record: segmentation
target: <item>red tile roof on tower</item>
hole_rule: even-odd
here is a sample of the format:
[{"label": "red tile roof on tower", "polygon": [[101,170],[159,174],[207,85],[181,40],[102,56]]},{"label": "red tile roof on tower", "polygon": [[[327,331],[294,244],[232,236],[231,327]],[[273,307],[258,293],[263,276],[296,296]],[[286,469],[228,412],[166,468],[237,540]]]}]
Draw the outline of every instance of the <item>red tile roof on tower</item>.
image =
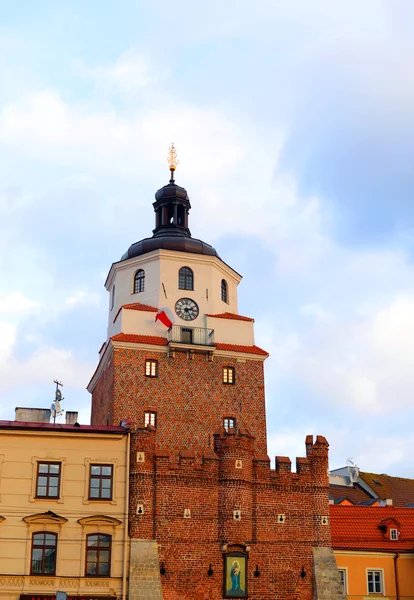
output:
[{"label": "red tile roof on tower", "polygon": [[237,345],[233,344],[221,343],[215,343],[216,349],[226,351],[239,352],[251,354],[256,354],[266,356],[268,356],[268,352],[254,345],[252,346]]},{"label": "red tile roof on tower", "polygon": [[143,311],[152,312],[158,312],[158,308],[149,305],[138,303],[129,303],[131,304],[126,304],[121,307],[126,309],[133,310]]},{"label": "red tile roof on tower", "polygon": [[126,304],[121,306],[117,312],[114,318],[113,322],[115,323],[116,320],[122,310],[123,309],[134,310],[138,311],[151,312],[157,313],[158,309],[149,305],[138,303],[129,303],[131,304]]},{"label": "red tile roof on tower", "polygon": [[221,318],[224,319],[236,320],[254,322],[254,319],[249,317],[243,316],[238,314],[227,312],[223,312],[225,313],[213,314],[206,314],[207,317]]},{"label": "red tile roof on tower", "polygon": [[164,346],[168,344],[168,342],[166,338],[159,336],[150,336],[144,335],[132,334],[118,333],[110,338],[114,341],[137,343],[155,345],[160,345]]},{"label": "red tile roof on tower", "polygon": [[[332,543],[333,549],[365,550],[371,550],[383,552],[414,551],[414,509],[410,508],[380,507],[346,506],[330,505]],[[389,527],[395,528],[400,532],[397,540],[390,540],[389,533]]]},{"label": "red tile roof on tower", "polygon": [[[110,337],[114,341],[155,345],[160,345],[164,346],[169,344],[166,338],[159,336],[152,336],[120,333]],[[262,349],[254,345],[252,346],[248,346],[220,343],[216,343],[214,348],[220,350],[268,356],[268,353]]]}]

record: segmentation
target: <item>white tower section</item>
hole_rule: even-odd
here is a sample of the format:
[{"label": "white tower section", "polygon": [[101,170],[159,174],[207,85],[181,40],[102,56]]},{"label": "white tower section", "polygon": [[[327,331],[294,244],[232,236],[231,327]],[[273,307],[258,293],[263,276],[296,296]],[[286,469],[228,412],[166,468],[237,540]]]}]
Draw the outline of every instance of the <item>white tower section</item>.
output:
[{"label": "white tower section", "polygon": [[[238,319],[237,289],[241,276],[217,257],[159,249],[138,257],[114,263],[111,268],[105,285],[109,293],[108,338],[120,333],[136,335],[168,337],[166,328],[155,321],[155,311],[141,310],[139,304],[156,309],[168,307],[175,316],[174,325],[189,328],[214,328],[214,340],[218,342],[250,346],[254,345],[253,319]],[[176,315],[176,302],[183,298],[189,298],[197,304],[199,312],[195,319],[187,321]],[[189,267],[193,274],[193,290],[179,288],[179,272],[182,267]],[[142,291],[135,292],[135,276],[138,271],[144,272]],[[222,299],[222,289],[223,281],[227,291],[227,302]]]},{"label": "white tower section", "polygon": [[[105,284],[109,297],[108,339],[123,333],[122,342],[145,343],[145,336],[157,336],[161,344],[179,342],[200,345],[213,346],[217,343],[250,347],[254,345],[253,319],[238,315],[237,287],[242,277],[222,260],[213,247],[200,240],[192,238],[188,224],[188,217],[191,206],[187,191],[174,182],[174,173],[177,162],[175,154],[170,162],[171,179],[168,184],[158,190],[153,204],[155,215],[155,228],[151,237],[132,244],[120,261],[112,265]],[[165,308],[171,317],[172,325],[165,325],[155,319],[158,310]],[[144,337],[138,341],[136,336]]]}]

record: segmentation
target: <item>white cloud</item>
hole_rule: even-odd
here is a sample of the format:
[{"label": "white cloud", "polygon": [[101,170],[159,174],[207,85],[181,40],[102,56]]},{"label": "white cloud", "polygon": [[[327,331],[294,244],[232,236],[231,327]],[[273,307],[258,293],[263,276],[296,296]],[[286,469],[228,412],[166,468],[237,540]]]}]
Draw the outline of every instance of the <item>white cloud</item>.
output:
[{"label": "white cloud", "polygon": [[7,318],[25,315],[33,310],[37,306],[36,302],[24,296],[22,292],[15,290],[13,291],[0,293],[0,314],[4,319],[5,315]]},{"label": "white cloud", "polygon": [[394,298],[391,303],[362,318],[355,309],[345,317],[337,314],[334,319],[327,321],[315,315],[314,326],[309,330],[298,331],[284,336],[276,336],[277,341],[273,343],[272,361],[277,365],[278,372],[293,378],[305,385],[330,408],[347,406],[350,410],[373,414],[390,412],[390,402],[394,410],[401,410],[412,405],[412,390],[414,386],[414,295]]},{"label": "white cloud", "polygon": [[76,64],[80,73],[95,80],[100,83],[117,87],[123,92],[129,94],[138,92],[160,78],[161,74],[159,68],[152,67],[147,57],[133,48],[122,53],[114,63],[92,67],[88,67],[80,63]]},{"label": "white cloud", "polygon": [[[47,346],[40,346],[27,360],[20,360],[13,356],[4,357],[0,364],[0,394],[4,394],[14,389],[24,389],[29,386],[34,386],[40,383],[51,383],[58,373],[60,379],[74,388],[84,389],[94,369],[93,363],[87,363],[75,357],[71,351]],[[26,402],[31,402],[25,391]]]},{"label": "white cloud", "polygon": [[65,303],[70,308],[80,305],[85,306],[98,306],[100,299],[99,295],[95,293],[91,293],[84,291],[77,291],[70,296],[66,298]]}]

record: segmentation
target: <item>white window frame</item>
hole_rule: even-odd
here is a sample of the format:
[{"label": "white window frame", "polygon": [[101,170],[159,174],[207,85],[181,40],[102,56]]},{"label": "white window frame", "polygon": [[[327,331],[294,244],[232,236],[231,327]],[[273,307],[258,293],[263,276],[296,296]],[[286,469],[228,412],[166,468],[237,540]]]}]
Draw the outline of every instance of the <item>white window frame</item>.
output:
[{"label": "white window frame", "polygon": [[343,590],[346,597],[348,594],[348,568],[346,567],[338,567],[338,572],[342,572],[344,576],[342,584],[343,584]]},{"label": "white window frame", "polygon": [[158,361],[155,359],[146,359],[145,364],[145,376],[148,377],[156,378],[158,375]]},{"label": "white window frame", "polygon": [[157,413],[154,411],[145,411],[144,414],[144,425],[146,428],[149,424],[150,425],[155,428],[156,428],[157,417]]},{"label": "white window frame", "polygon": [[235,383],[235,367],[231,366],[223,366],[222,377],[223,384],[230,385],[234,385]]},{"label": "white window frame", "polygon": [[227,431],[232,428],[234,429],[236,425],[236,419],[233,417],[224,417],[223,420],[223,425],[225,430]]},{"label": "white window frame", "polygon": [[[385,588],[384,573],[384,569],[380,568],[367,568],[366,571],[367,591],[368,595],[378,594],[385,595]],[[370,592],[369,589],[368,574],[371,573],[380,573],[380,578],[381,590],[379,591],[374,591]]]},{"label": "white window frame", "polygon": [[398,529],[394,528],[390,528],[390,540],[394,541],[398,541],[399,536],[399,532]]}]

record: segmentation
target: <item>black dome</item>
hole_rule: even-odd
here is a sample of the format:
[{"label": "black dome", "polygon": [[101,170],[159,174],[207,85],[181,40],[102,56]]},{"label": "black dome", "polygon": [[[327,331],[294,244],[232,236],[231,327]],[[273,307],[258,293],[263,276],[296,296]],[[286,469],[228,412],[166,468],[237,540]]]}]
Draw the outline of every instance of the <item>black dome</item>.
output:
[{"label": "black dome", "polygon": [[162,249],[169,250],[214,256],[220,258],[215,248],[201,240],[189,237],[185,235],[162,235],[150,238],[146,238],[131,245],[127,252],[122,256],[121,260],[125,260],[142,255],[157,249]]}]

